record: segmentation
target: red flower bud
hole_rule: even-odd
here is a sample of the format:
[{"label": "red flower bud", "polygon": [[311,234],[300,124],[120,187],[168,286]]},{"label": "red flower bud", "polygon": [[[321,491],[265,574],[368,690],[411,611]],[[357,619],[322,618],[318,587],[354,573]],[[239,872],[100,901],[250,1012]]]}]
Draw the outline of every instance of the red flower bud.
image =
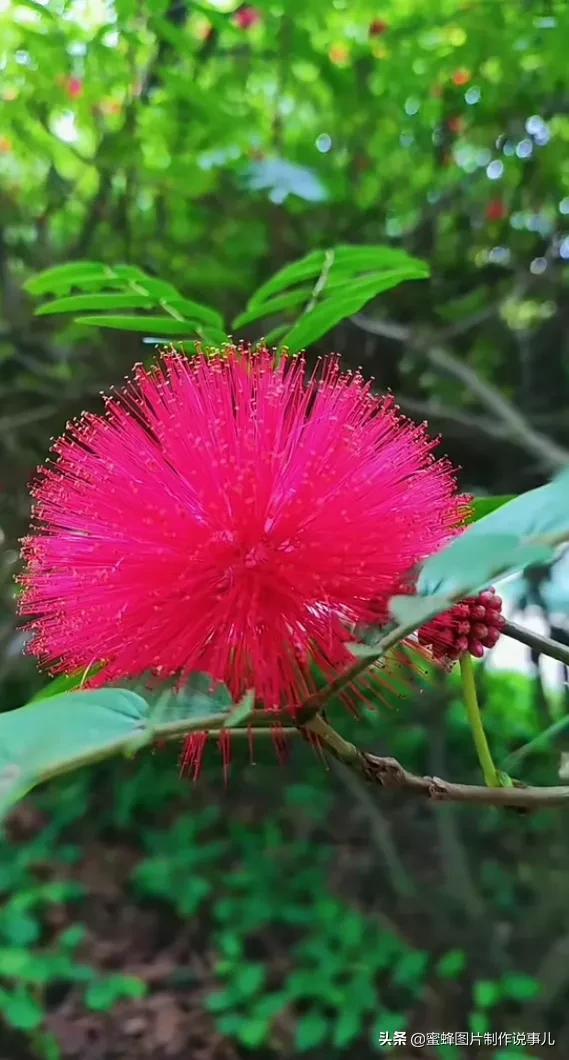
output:
[{"label": "red flower bud", "polygon": [[387,32],[389,28],[389,24],[383,20],[379,19],[374,19],[371,23],[369,27],[369,37],[376,37],[381,36]]},{"label": "red flower bud", "polygon": [[457,136],[461,135],[464,131],[465,127],[465,123],[464,119],[460,116],[454,116],[448,119],[447,126],[450,132]]},{"label": "red flower bud", "polygon": [[248,30],[258,25],[262,22],[262,17],[260,12],[255,8],[250,5],[239,10],[235,16],[235,22],[238,27],[243,30]]},{"label": "red flower bud", "polygon": [[508,210],[506,204],[500,199],[496,199],[489,202],[486,209],[486,216],[487,220],[493,223],[500,222],[506,219],[508,215]]},{"label": "red flower bud", "polygon": [[430,647],[433,657],[447,664],[451,663],[467,652],[477,658],[482,658],[485,649],[494,647],[505,624],[505,620],[501,613],[502,601],[492,588],[483,592],[477,597],[461,601],[450,610],[436,617],[418,630],[418,639],[421,646]]},{"label": "red flower bud", "polygon": [[78,99],[82,97],[84,90],[84,85],[82,80],[76,77],[71,77],[67,80],[66,87],[68,96],[72,99]]}]

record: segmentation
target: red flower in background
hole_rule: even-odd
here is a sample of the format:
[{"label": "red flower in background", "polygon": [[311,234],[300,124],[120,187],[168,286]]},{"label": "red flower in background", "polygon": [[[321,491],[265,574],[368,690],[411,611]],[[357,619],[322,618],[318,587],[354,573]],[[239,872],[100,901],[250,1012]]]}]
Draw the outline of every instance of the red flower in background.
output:
[{"label": "red flower in background", "polygon": [[257,9],[252,6],[248,6],[240,9],[235,16],[235,23],[240,29],[247,30],[253,28],[262,22],[262,15]]},{"label": "red flower in background", "polygon": [[340,66],[348,64],[350,57],[350,50],[341,44],[332,46],[329,52],[329,59],[336,65],[340,65]]},{"label": "red flower in background", "polygon": [[303,358],[275,360],[270,352],[231,348],[220,354],[189,359],[169,352],[152,370],[137,366],[133,380],[106,400],[105,415],[83,414],[54,445],[55,460],[41,470],[35,484],[32,532],[23,545],[26,567],[21,611],[28,619],[32,653],[55,672],[73,672],[97,661],[105,664],[94,685],[150,674],[183,680],[198,670],[226,683],[236,699],[252,686],[267,709],[296,706],[312,689],[311,662],[328,675],[354,661],[346,647],[355,623],[373,624],[409,570],[459,532],[468,503],[457,494],[453,467],[432,455],[436,444],[420,426],[402,417],[392,398],[377,397],[359,373],[342,372],[336,358],[327,358],[311,376]]},{"label": "red flower in background", "polygon": [[448,119],[447,126],[450,132],[457,136],[461,135],[464,132],[466,124],[464,118],[460,116],[453,116]]},{"label": "red flower in background", "polygon": [[502,199],[494,199],[487,204],[486,211],[486,219],[491,222],[494,223],[500,222],[506,219],[508,215],[508,208]]},{"label": "red flower in background", "polygon": [[384,35],[389,29],[389,24],[383,20],[379,19],[374,19],[369,27],[369,33],[370,37],[375,37]]},{"label": "red flower in background", "polygon": [[75,77],[70,77],[67,81],[66,86],[69,97],[74,100],[81,98],[84,92],[84,85],[82,79]]},{"label": "red flower in background", "polygon": [[469,70],[465,69],[459,69],[453,74],[452,79],[454,83],[457,87],[463,87],[470,83],[472,75]]}]

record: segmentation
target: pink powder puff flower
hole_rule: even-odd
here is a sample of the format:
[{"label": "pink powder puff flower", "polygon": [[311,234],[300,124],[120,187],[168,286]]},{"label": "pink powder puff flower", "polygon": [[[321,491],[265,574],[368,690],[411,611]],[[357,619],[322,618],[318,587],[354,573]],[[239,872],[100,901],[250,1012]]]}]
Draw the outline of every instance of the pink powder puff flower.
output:
[{"label": "pink powder puff flower", "polygon": [[326,358],[311,375],[303,357],[275,359],[268,349],[232,348],[191,359],[167,352],[151,370],[136,366],[133,379],[106,399],[104,415],[83,414],[52,447],[56,458],[39,472],[32,491],[35,500],[31,532],[22,549],[26,561],[21,607],[30,637],[29,650],[54,673],[81,671],[95,661],[105,666],[91,681],[92,687],[150,674],[182,683],[198,671],[225,682],[236,700],[252,687],[265,710],[294,709],[314,688],[313,665],[327,678],[354,661],[347,647],[356,624],[371,624],[387,611],[387,602],[409,570],[459,532],[468,510],[468,501],[457,493],[453,466],[432,456],[436,444],[425,428],[403,417],[391,397],[377,397],[360,373],[342,372],[336,357]]}]

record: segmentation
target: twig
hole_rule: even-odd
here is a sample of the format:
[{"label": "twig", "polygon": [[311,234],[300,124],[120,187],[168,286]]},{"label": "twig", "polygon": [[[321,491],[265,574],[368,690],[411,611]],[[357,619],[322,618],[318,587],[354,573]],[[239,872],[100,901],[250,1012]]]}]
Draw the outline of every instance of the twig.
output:
[{"label": "twig", "polygon": [[390,338],[402,343],[410,342],[412,337],[412,333],[410,329],[404,325],[394,322],[377,319],[368,318],[363,314],[357,314],[351,317],[352,322],[358,327],[370,334],[376,335],[381,337]]},{"label": "twig", "polygon": [[389,825],[370,793],[368,786],[364,784],[363,779],[354,772],[338,764],[336,772],[342,782],[359,805],[368,820],[370,828],[370,837],[374,843],[382,860],[395,893],[404,898],[409,898],[415,894],[415,888],[414,883],[402,862],[392,836]]},{"label": "twig", "polygon": [[[377,756],[361,750],[345,739],[319,715],[302,722],[293,712],[288,712],[287,721],[292,722],[308,738],[308,730],[317,738],[324,750],[369,782],[381,788],[421,796],[434,803],[456,802],[490,806],[532,809],[569,804],[569,786],[561,786],[540,788],[519,786],[492,788],[450,782],[437,777],[421,776],[409,772],[394,758]],[[226,718],[224,714],[213,718],[209,715],[161,724],[155,728],[141,726],[138,732],[131,732],[118,738],[110,745],[83,753],[70,760],[55,763],[32,778],[15,764],[8,764],[0,772],[0,797],[2,801],[14,801],[23,794],[22,784],[26,789],[82,767],[94,764],[109,757],[122,754],[129,757],[144,747],[177,737],[181,738],[197,731],[220,731]],[[263,718],[266,727],[278,719],[263,711],[253,711],[251,718],[258,722]]]},{"label": "twig", "polygon": [[[225,729],[224,723],[227,719],[227,714],[223,713],[215,716],[208,715],[182,719],[153,725],[151,720],[146,726],[142,725],[137,731],[119,737],[106,747],[88,751],[66,761],[58,762],[44,770],[41,774],[33,779],[34,786],[83,767],[95,764],[113,756],[123,754],[128,758],[143,748],[175,739],[181,739],[195,732],[206,731],[210,733],[219,733],[223,730],[232,735],[236,733],[246,735],[248,727]],[[258,709],[251,712],[248,720],[257,722],[258,729],[264,733],[272,730],[276,727],[279,733],[290,735],[289,727],[281,727],[282,714],[277,715]],[[0,800],[3,794],[3,788],[9,789],[17,785],[23,774],[19,766],[10,764],[0,770]],[[287,721],[293,721],[291,717],[287,715]],[[290,727],[297,731],[299,726]]]},{"label": "twig", "polygon": [[[525,451],[538,456],[541,462],[550,468],[557,470],[569,465],[569,451],[535,429],[527,419],[492,385],[480,377],[474,369],[438,344],[433,342],[430,336],[415,333],[409,328],[398,323],[371,319],[359,313],[350,319],[367,333],[384,336],[409,345],[421,355],[426,357],[434,368],[453,376],[465,385],[479,400],[506,428],[508,438]],[[443,339],[455,337],[458,331],[451,329],[443,335]]]},{"label": "twig", "polygon": [[[455,900],[474,921],[483,921],[485,914],[485,904],[470,870],[467,848],[462,840],[459,825],[460,819],[455,805],[449,803],[444,806],[433,808],[433,815],[439,839],[441,869],[444,874],[449,900]],[[442,696],[442,705],[437,713],[436,722],[429,744],[430,768],[438,774],[446,771],[446,758],[445,754],[447,697]]]},{"label": "twig", "polygon": [[403,410],[411,415],[424,417],[430,422],[436,419],[447,421],[449,426],[462,427],[467,432],[477,432],[491,438],[503,440],[507,439],[507,431],[503,425],[487,417],[483,417],[467,414],[435,401],[422,401],[414,398],[402,397],[397,399],[397,403]]},{"label": "twig", "polygon": [[309,301],[306,306],[303,312],[303,316],[311,312],[315,307],[319,297],[327,283],[330,271],[334,263],[335,257],[335,251],[330,249],[325,252],[324,260],[321,271],[315,284]]},{"label": "twig", "polygon": [[[281,736],[292,737],[301,735],[302,730],[294,726],[281,726],[277,723],[273,721],[263,725],[250,726],[228,727],[224,729],[220,726],[213,727],[209,724],[203,726],[203,731],[214,733],[223,731],[233,737],[242,738],[240,737],[255,738],[275,733]],[[182,734],[178,731],[174,733],[168,733],[160,738],[163,740],[179,740]]]},{"label": "twig", "polygon": [[[541,989],[539,994],[530,1006],[531,1013],[535,1017],[544,1012],[550,1012],[553,1005],[566,994],[569,983],[569,935],[563,934],[559,939],[557,937],[536,971],[536,979],[540,983]],[[559,924],[556,929],[559,931]]]},{"label": "twig", "polygon": [[508,754],[502,765],[503,769],[511,768],[512,764],[518,763],[534,751],[541,750],[549,745],[551,740],[564,731],[569,725],[569,714],[567,714],[552,724],[544,731],[530,741]]},{"label": "twig", "polygon": [[428,799],[431,803],[442,804],[450,802],[513,808],[534,809],[569,804],[569,786],[535,787],[518,786],[494,788],[451,782],[438,777],[420,776],[407,771],[395,758],[381,757],[362,751],[352,743],[346,740],[321,717],[317,715],[305,724],[319,740],[326,751],[362,776],[367,781],[381,788],[403,792]]},{"label": "twig", "polygon": [[512,622],[507,621],[503,629],[503,633],[509,637],[514,639],[538,652],[545,654],[569,666],[569,648],[548,637],[534,632],[524,628]]},{"label": "twig", "polygon": [[540,457],[543,462],[553,468],[562,468],[569,464],[569,451],[534,429],[528,421],[496,388],[485,381],[468,365],[440,347],[430,347],[427,352],[428,359],[433,366],[447,372],[464,383],[473,394],[509,428],[510,437],[522,447]]},{"label": "twig", "polygon": [[38,408],[27,410],[17,413],[12,416],[8,416],[0,418],[0,431],[5,432],[49,418],[59,410],[54,406],[41,406]]}]

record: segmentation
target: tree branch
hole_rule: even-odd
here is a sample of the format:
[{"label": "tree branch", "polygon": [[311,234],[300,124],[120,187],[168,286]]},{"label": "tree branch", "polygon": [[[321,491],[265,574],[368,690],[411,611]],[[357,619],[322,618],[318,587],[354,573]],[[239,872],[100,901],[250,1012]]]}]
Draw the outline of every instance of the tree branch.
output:
[{"label": "tree branch", "polygon": [[407,899],[415,895],[414,881],[407,871],[401,859],[392,835],[389,823],[384,817],[363,778],[355,772],[338,764],[335,759],[336,773],[367,819],[369,826],[369,836],[374,843],[385,867],[394,892],[399,896]]},{"label": "tree branch", "polygon": [[[428,360],[432,367],[457,379],[475,396],[486,409],[502,423],[507,432],[508,439],[519,447],[537,457],[547,467],[557,470],[569,465],[569,451],[535,429],[527,419],[495,387],[479,376],[472,367],[426,336],[415,333],[409,328],[398,323],[371,319],[361,313],[351,318],[358,327],[371,334],[380,335],[409,345]],[[443,341],[456,336],[458,330],[451,328],[442,336]]]},{"label": "tree branch", "polygon": [[442,420],[446,422],[446,434],[453,426],[458,434],[463,427],[463,432],[470,435],[474,432],[493,439],[507,440],[507,431],[503,425],[489,418],[468,414],[433,400],[421,400],[403,396],[396,401],[404,412],[410,415],[425,418],[430,422],[434,420]]},{"label": "tree branch", "polygon": [[536,651],[544,654],[561,662],[569,667],[569,648],[548,637],[526,629],[512,622],[507,621],[503,629],[503,633]]},{"label": "tree branch", "polygon": [[569,786],[535,787],[518,786],[494,788],[450,782],[437,777],[421,776],[409,772],[395,758],[381,757],[362,751],[351,742],[347,741],[320,716],[315,716],[303,726],[317,736],[323,748],[334,757],[359,774],[368,782],[382,788],[423,797],[433,803],[441,804],[449,802],[491,806],[502,808],[535,809],[569,804]]},{"label": "tree branch", "polygon": [[493,386],[481,378],[470,366],[456,358],[446,350],[436,346],[428,349],[427,356],[433,366],[453,376],[463,382],[470,392],[476,395],[484,406],[494,414],[507,426],[511,440],[523,448],[540,458],[543,463],[555,469],[563,468],[569,464],[569,451],[534,429],[525,417]]}]

